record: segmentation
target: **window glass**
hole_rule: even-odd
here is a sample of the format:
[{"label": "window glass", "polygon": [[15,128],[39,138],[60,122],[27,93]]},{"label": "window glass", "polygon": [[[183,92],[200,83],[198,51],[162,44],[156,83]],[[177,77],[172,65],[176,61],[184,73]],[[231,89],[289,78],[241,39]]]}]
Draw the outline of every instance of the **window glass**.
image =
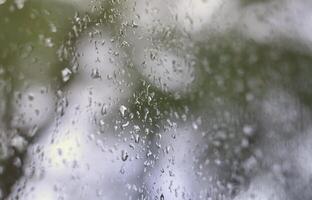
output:
[{"label": "window glass", "polygon": [[312,3],[308,0],[170,0],[45,0],[0,0],[0,199],[17,200],[108,200],[112,199],[129,200],[198,200],[312,200],[312,131],[311,127],[312,85],[311,77],[312,73]]}]

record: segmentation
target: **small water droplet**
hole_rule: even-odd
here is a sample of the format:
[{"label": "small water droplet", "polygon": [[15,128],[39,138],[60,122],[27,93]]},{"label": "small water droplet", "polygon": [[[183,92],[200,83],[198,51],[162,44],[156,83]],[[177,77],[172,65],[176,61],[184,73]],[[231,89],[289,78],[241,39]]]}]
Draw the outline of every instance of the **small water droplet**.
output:
[{"label": "small water droplet", "polygon": [[197,123],[194,122],[193,121],[192,126],[194,130],[198,130],[198,126]]},{"label": "small water droplet", "polygon": [[36,134],[39,128],[38,129],[38,125],[34,125],[29,131],[27,135],[27,136],[32,137]]},{"label": "small water droplet", "polygon": [[169,172],[169,176],[171,176],[171,177],[175,176],[173,172],[170,170]]},{"label": "small water droplet", "polygon": [[101,77],[99,70],[96,68],[94,69],[92,69],[91,76],[91,78],[96,79],[102,78]]},{"label": "small water droplet", "polygon": [[146,155],[148,157],[149,157],[153,154],[152,153],[149,149]]},{"label": "small water droplet", "polygon": [[100,126],[104,126],[105,124],[104,120],[102,118],[99,122]]},{"label": "small water droplet", "polygon": [[54,45],[53,40],[52,42],[52,38],[45,38],[44,41],[45,46],[48,47],[53,47]]},{"label": "small water droplet", "polygon": [[62,78],[63,82],[67,82],[70,78],[72,73],[70,69],[66,68],[64,69],[63,69],[61,73],[62,73]]},{"label": "small water droplet", "polygon": [[106,115],[107,113],[107,105],[105,104],[103,104],[101,109],[101,113],[102,115]]},{"label": "small water droplet", "polygon": [[160,200],[164,200],[165,199],[163,194],[160,195]]},{"label": "small water droplet", "polygon": [[133,21],[132,23],[132,27],[135,28],[139,27],[138,26],[138,24],[137,23]]},{"label": "small water droplet", "polygon": [[135,137],[135,143],[139,143],[140,139],[140,138],[139,134],[136,134]]},{"label": "small water droplet", "polygon": [[121,155],[121,157],[122,161],[126,161],[128,158],[129,157],[127,152],[124,150],[122,150]]},{"label": "small water droplet", "polygon": [[140,131],[140,127],[138,125],[134,125],[134,130],[135,132],[139,132]]},{"label": "small water droplet", "polygon": [[28,94],[28,99],[29,101],[33,101],[34,99],[34,95],[32,94]]},{"label": "small water droplet", "polygon": [[122,124],[121,128],[124,129],[129,125],[129,121],[125,122],[127,123]]},{"label": "small water droplet", "polygon": [[121,114],[122,117],[126,116],[125,115],[125,113],[127,109],[124,105],[121,105],[119,110]]},{"label": "small water droplet", "polygon": [[121,167],[120,172],[122,174],[126,173],[125,172],[125,171],[124,167]]}]

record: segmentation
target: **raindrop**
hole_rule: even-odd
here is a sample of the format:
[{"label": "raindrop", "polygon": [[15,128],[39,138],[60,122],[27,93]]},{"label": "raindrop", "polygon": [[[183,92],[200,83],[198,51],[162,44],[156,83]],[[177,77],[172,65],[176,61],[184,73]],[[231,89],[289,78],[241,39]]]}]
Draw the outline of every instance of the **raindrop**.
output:
[{"label": "raindrop", "polygon": [[121,128],[122,126],[122,129],[126,128],[129,124],[129,121],[125,122],[127,123],[122,124]]},{"label": "raindrop", "polygon": [[126,161],[128,158],[129,157],[127,152],[124,150],[122,150],[121,155],[121,157],[122,161]]},{"label": "raindrop", "polygon": [[133,21],[132,24],[133,29],[134,28],[138,28],[138,24],[137,23]]},{"label": "raindrop", "polygon": [[193,129],[196,130],[198,129],[198,127],[197,123],[193,122],[192,125]]},{"label": "raindrop", "polygon": [[175,176],[173,172],[170,170],[169,172],[169,176],[172,177],[174,177]]},{"label": "raindrop", "polygon": [[140,139],[140,138],[139,134],[136,134],[135,137],[135,143],[139,143]]},{"label": "raindrop", "polygon": [[18,135],[16,135],[11,141],[11,146],[12,146],[20,152],[22,152],[25,148],[26,150],[27,145],[27,141],[22,137]]},{"label": "raindrop", "polygon": [[121,167],[120,172],[122,174],[126,173],[125,172],[125,171],[124,167]]},{"label": "raindrop", "polygon": [[63,69],[61,73],[62,73],[62,78],[63,82],[67,82],[70,78],[72,73],[70,69],[66,68],[64,69]]},{"label": "raindrop", "polygon": [[127,109],[124,105],[121,105],[119,110],[121,114],[122,117],[126,116],[125,115],[125,113]]},{"label": "raindrop", "polygon": [[93,79],[97,79],[101,78],[101,76],[99,71],[96,67],[95,69],[92,69],[91,76]]},{"label": "raindrop", "polygon": [[160,195],[160,200],[164,200],[165,199],[163,194]]},{"label": "raindrop", "polygon": [[146,155],[148,157],[149,157],[153,154],[152,153],[149,149]]},{"label": "raindrop", "polygon": [[140,127],[138,125],[134,125],[134,130],[135,132],[139,132],[140,131]]},{"label": "raindrop", "polygon": [[104,120],[102,118],[99,122],[100,126],[104,126],[105,124]]},{"label": "raindrop", "polygon": [[105,104],[103,104],[101,109],[101,113],[102,115],[106,115],[107,113],[107,105]]},{"label": "raindrop", "polygon": [[44,41],[46,47],[53,47],[54,45],[51,38],[46,38]]},{"label": "raindrop", "polygon": [[34,95],[32,94],[28,94],[28,97],[29,101],[33,101],[34,99]]},{"label": "raindrop", "polygon": [[27,135],[30,137],[32,137],[36,134],[38,130],[38,126],[36,125],[34,125],[29,131]]}]

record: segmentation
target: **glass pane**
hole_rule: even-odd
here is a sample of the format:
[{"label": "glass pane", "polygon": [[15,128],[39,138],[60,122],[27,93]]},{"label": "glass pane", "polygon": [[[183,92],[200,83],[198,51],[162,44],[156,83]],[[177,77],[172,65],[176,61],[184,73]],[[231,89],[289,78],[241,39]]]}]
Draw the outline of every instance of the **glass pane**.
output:
[{"label": "glass pane", "polygon": [[108,200],[112,199],[169,200],[180,199],[191,200],[312,200],[312,139],[311,118],[312,94],[311,89],[312,39],[311,35],[312,19],[312,2],[305,0],[231,0],[91,0],[0,0],[0,199],[43,200]]}]

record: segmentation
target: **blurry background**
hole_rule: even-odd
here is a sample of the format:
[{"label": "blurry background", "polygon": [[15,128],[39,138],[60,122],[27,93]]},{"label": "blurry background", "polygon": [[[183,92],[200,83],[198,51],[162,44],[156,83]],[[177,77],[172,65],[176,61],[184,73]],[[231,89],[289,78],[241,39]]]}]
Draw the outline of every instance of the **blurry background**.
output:
[{"label": "blurry background", "polygon": [[239,200],[312,200],[312,129],[311,125],[312,88],[312,2],[308,0],[145,0],[0,0],[0,199],[44,200],[89,199],[109,200],[114,199],[170,200],[174,199]]}]

